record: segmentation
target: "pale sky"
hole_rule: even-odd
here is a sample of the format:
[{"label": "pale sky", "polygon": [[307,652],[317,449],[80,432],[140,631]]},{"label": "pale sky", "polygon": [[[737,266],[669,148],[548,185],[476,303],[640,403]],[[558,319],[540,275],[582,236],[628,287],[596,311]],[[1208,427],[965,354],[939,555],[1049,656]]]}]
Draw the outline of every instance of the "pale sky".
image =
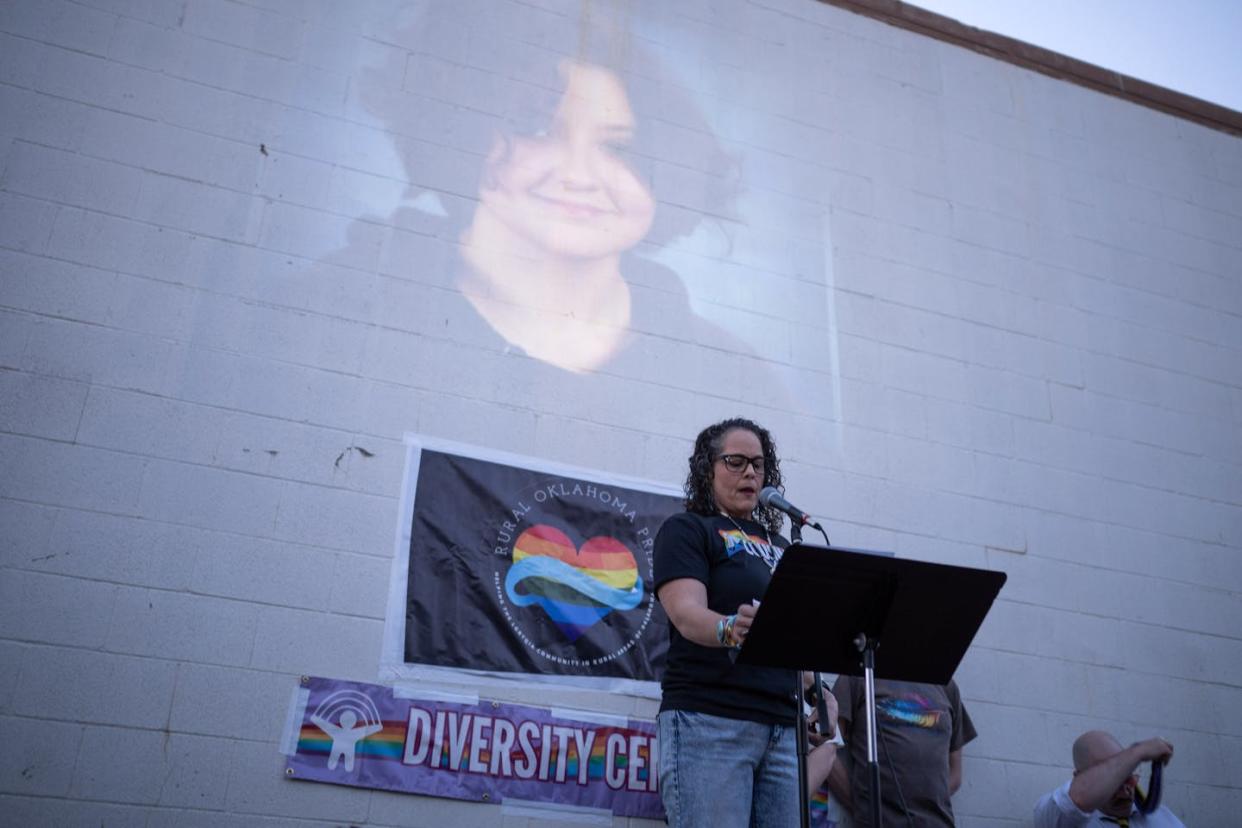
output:
[{"label": "pale sky", "polygon": [[1242,112],[1242,0],[1015,0],[911,0],[911,4],[979,28],[1005,35]]}]

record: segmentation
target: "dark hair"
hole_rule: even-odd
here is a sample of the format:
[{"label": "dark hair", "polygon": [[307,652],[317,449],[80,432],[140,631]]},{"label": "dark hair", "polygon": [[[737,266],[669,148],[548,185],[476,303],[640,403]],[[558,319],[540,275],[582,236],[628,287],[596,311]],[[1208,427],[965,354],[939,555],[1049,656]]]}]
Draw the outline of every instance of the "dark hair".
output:
[{"label": "dark hair", "polygon": [[[713,493],[714,465],[719,456],[725,436],[731,431],[739,429],[750,431],[760,440],[764,458],[763,487],[772,486],[783,492],[783,485],[775,444],[769,432],[751,420],[743,418],[731,418],[707,427],[696,438],[693,454],[689,458],[689,470],[685,484],[684,508],[688,511],[704,515],[717,515],[720,510]],[[783,512],[758,504],[751,517],[773,532],[779,532],[783,522]]]},{"label": "dark hair", "polygon": [[[566,58],[608,69],[622,83],[637,122],[632,145],[626,150],[626,163],[647,186],[657,203],[654,222],[641,244],[658,247],[691,232],[704,220],[734,222],[739,170],[737,162],[718,141],[690,90],[669,80],[657,52],[659,46],[630,31],[628,15],[585,14],[582,18],[528,7],[500,21],[492,3],[477,7],[452,3],[431,3],[393,30],[375,35],[397,47],[383,65],[371,69],[364,78],[364,104],[396,136],[397,148],[415,192],[431,189],[441,197],[451,239],[470,223],[492,144],[546,129],[565,91],[559,65]],[[687,202],[687,192],[698,186],[704,191]],[[679,156],[669,158],[669,146],[682,146]],[[659,162],[666,161],[669,167],[657,175]]]}]

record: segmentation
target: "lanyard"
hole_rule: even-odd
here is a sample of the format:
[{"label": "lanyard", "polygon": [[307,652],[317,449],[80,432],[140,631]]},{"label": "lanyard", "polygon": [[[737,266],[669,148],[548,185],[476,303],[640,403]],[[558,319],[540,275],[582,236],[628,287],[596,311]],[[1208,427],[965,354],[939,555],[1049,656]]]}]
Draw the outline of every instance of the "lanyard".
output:
[{"label": "lanyard", "polygon": [[1161,788],[1163,763],[1158,759],[1152,761],[1151,777],[1148,791],[1146,796],[1136,790],[1135,798],[1137,807],[1140,813],[1146,815],[1151,813],[1159,807],[1161,795]]}]

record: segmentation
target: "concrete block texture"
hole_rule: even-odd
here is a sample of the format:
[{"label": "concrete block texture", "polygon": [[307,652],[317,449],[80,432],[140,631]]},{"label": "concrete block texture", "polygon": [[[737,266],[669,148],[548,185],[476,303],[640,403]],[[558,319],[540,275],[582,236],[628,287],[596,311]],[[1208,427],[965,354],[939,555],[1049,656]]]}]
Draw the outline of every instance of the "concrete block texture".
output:
[{"label": "concrete block texture", "polygon": [[168,720],[175,680],[176,664],[171,662],[69,648],[41,646],[25,649],[18,665],[18,682],[13,694],[12,710],[14,714],[42,719],[116,725],[131,728],[162,728]]},{"label": "concrete block texture", "polygon": [[51,824],[86,828],[99,825],[101,821],[108,825],[123,828],[141,828],[146,825],[152,809],[148,807],[85,801],[80,799],[50,799],[42,797],[10,796],[0,796],[0,803],[5,809],[6,817],[19,824]]},{"label": "concrete block texture", "polygon": [[176,732],[220,739],[268,742],[279,738],[283,721],[270,713],[287,705],[297,681],[294,675],[231,667],[196,664],[185,664],[179,669],[169,724]]},{"label": "concrete block texture", "polygon": [[0,763],[0,790],[7,795],[22,795],[55,798],[65,798],[69,795],[75,764],[85,729],[82,725],[31,718],[5,717],[1,718],[7,738],[12,740],[15,749],[6,752]]},{"label": "concrete block texture", "polygon": [[[496,806],[286,780],[276,744],[298,675],[378,680],[408,432],[679,487],[694,434],[711,420],[751,415],[775,433],[791,498],[823,519],[835,543],[1008,573],[1008,582],[956,674],[981,734],[966,750],[965,783],[954,804],[960,826],[1027,825],[1034,800],[1069,774],[1069,743],[1085,729],[1106,728],[1125,743],[1159,733],[1177,744],[1165,798],[1189,825],[1231,825],[1242,787],[1242,381],[1242,139],[817,1],[521,0],[336,3],[325,0],[14,0],[0,4],[0,695],[0,823],[85,826],[536,825],[542,817]],[[616,694],[549,689],[532,679],[509,698],[649,716],[654,703]],[[618,119],[605,143],[584,140],[577,110]],[[574,207],[542,189],[567,182],[600,201]],[[563,94],[575,70],[607,65],[587,91]]]},{"label": "concrete block texture", "polygon": [[14,639],[101,650],[105,642],[104,631],[113,615],[118,588],[106,582],[14,570],[0,588],[3,599],[0,614],[4,628]]}]

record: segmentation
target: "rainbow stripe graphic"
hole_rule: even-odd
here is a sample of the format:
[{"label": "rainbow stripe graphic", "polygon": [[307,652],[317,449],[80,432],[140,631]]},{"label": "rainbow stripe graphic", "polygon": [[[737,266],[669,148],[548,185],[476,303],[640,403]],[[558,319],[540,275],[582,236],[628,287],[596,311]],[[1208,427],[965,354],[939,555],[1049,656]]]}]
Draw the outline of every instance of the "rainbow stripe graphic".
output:
[{"label": "rainbow stripe graphic", "polygon": [[[355,755],[400,760],[403,753],[407,727],[404,721],[385,721],[381,731],[358,741],[355,750]],[[297,751],[302,753],[330,755],[333,739],[315,725],[306,720],[301,726],[297,743]]]},{"label": "rainbow stripe graphic", "polygon": [[832,800],[830,792],[827,786],[823,784],[810,799],[810,823],[813,828],[834,828],[838,823],[838,817],[840,810],[840,806]]},{"label": "rainbow stripe graphic", "polygon": [[630,610],[642,601],[644,587],[634,556],[626,546],[612,537],[598,536],[588,539],[579,550],[563,532],[551,526],[539,524],[524,531],[513,547],[513,563],[504,581],[507,597],[517,606],[539,605],[570,642],[575,641],[596,623],[615,610]]},{"label": "rainbow stripe graphic", "polygon": [[907,697],[885,699],[877,703],[877,710],[887,718],[901,724],[927,729],[934,728],[938,723],[943,712],[933,707],[931,703],[924,697],[918,694],[913,694]]}]

